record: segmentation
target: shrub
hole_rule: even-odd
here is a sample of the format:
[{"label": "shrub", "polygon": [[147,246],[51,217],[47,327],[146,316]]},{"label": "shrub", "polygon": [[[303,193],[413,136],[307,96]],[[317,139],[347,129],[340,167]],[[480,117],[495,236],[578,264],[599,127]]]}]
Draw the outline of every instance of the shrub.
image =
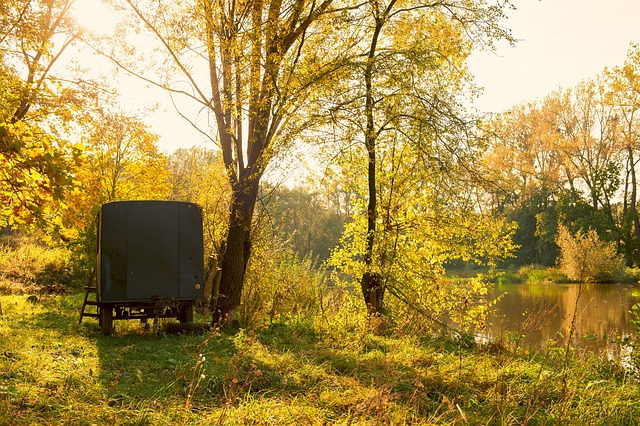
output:
[{"label": "shrub", "polygon": [[318,314],[323,308],[323,290],[326,286],[325,279],[325,273],[317,267],[316,263],[311,257],[300,258],[286,245],[280,247],[273,245],[270,251],[261,250],[252,258],[247,271],[246,281],[243,290],[243,302],[239,309],[240,319],[244,326],[258,326],[267,321],[273,322],[281,317],[287,317],[299,315],[305,316]]},{"label": "shrub", "polygon": [[0,245],[0,292],[9,293],[20,293],[56,289],[68,288],[72,283],[72,274],[70,264],[70,251],[61,247],[50,247],[31,238],[4,238]]},{"label": "shrub", "polygon": [[625,268],[624,259],[617,253],[615,244],[601,241],[595,230],[590,230],[586,233],[581,231],[574,236],[565,228],[561,227],[558,232],[557,243],[561,250],[559,264],[560,270],[573,280],[584,282],[609,282],[617,280],[623,277]]}]

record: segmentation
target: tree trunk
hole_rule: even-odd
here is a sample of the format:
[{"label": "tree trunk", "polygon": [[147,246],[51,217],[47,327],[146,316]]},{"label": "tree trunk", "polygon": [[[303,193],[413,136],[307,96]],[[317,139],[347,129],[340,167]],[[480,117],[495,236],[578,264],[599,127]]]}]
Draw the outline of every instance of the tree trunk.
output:
[{"label": "tree trunk", "polygon": [[364,259],[366,270],[362,277],[361,283],[362,291],[369,315],[381,314],[383,309],[384,288],[382,284],[382,278],[379,273],[371,272],[373,264],[373,252],[376,232],[377,210],[376,169],[377,165],[376,152],[376,136],[373,111],[374,107],[373,78],[375,58],[378,40],[387,15],[396,1],[392,0],[388,6],[383,16],[377,16],[366,67],[364,74],[365,82],[365,117],[367,121],[364,138],[368,156],[368,189],[367,228],[366,248]]},{"label": "tree trunk", "polygon": [[381,276],[377,273],[365,272],[362,277],[361,286],[368,313],[370,316],[383,313],[383,306],[385,289],[381,281]]},{"label": "tree trunk", "polygon": [[223,256],[218,296],[211,302],[216,304],[213,310],[213,323],[224,322],[236,307],[240,305],[246,268],[251,250],[251,223],[259,188],[259,176],[251,179],[241,179],[234,185],[232,195],[232,203],[230,211],[229,224],[226,241],[226,248]]},{"label": "tree trunk", "polygon": [[207,310],[207,314],[211,314],[215,311],[217,298],[219,293],[221,274],[221,269],[224,251],[224,241],[208,259],[205,272],[204,283],[204,299],[203,303]]},{"label": "tree trunk", "polygon": [[[632,148],[628,147],[629,160],[631,165],[630,169],[631,175],[631,195],[629,205],[630,213],[633,220],[635,237],[638,245],[638,249],[640,252],[640,221],[637,210],[637,181],[635,167],[636,166]],[[640,259],[637,260],[640,262]]]}]

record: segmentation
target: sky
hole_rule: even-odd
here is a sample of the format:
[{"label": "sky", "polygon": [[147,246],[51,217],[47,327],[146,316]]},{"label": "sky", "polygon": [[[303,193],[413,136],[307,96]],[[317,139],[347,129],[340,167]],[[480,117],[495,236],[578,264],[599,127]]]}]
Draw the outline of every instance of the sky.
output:
[{"label": "sky", "polygon": [[506,43],[500,43],[496,52],[477,52],[472,55],[469,66],[477,85],[484,87],[483,95],[476,103],[476,107],[483,112],[502,112],[514,105],[544,97],[560,87],[570,88],[587,79],[594,78],[606,68],[624,64],[631,41],[640,42],[640,0],[511,0],[518,10],[508,12],[508,18],[503,23],[519,41],[513,47]]},{"label": "sky", "polygon": [[[632,41],[640,42],[640,0],[511,0],[517,9],[507,12],[508,18],[503,21],[503,26],[510,28],[515,38],[519,40],[515,46],[499,42],[494,52],[481,51],[474,53],[469,60],[469,67],[477,85],[485,88],[483,94],[476,102],[474,107],[483,112],[502,112],[516,104],[541,98],[560,87],[569,88],[586,79],[594,78],[606,68],[623,64]],[[159,105],[155,113],[147,117],[147,121],[160,136],[159,146],[162,152],[170,152],[176,149],[206,143],[201,136],[177,115],[168,96],[141,84],[129,82],[126,92],[140,103],[156,101]],[[79,12],[85,22],[100,31],[107,31],[111,25],[104,9],[99,7],[99,0],[79,0],[77,4]]]}]

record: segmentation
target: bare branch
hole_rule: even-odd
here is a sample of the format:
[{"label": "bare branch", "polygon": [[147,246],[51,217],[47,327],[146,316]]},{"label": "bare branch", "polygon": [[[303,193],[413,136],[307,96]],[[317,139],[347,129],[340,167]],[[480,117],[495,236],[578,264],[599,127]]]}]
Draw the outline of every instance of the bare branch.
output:
[{"label": "bare branch", "polygon": [[146,26],[157,38],[161,43],[188,80],[201,98],[201,102],[204,106],[208,104],[208,97],[204,94],[191,74],[181,61],[169,44],[166,39],[153,24],[149,21],[138,7],[134,5],[132,0],[126,0],[134,12]]}]

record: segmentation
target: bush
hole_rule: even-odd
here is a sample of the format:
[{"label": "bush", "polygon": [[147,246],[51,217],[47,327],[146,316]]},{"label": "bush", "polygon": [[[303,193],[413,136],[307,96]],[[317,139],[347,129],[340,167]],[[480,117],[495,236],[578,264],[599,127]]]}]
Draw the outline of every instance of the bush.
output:
[{"label": "bush", "polygon": [[574,237],[566,228],[560,227],[556,241],[561,250],[559,264],[560,270],[573,280],[583,282],[611,282],[621,279],[624,275],[625,267],[623,257],[617,254],[615,244],[601,241],[595,230],[590,230],[586,233],[578,232]]},{"label": "bush", "polygon": [[239,309],[240,320],[244,326],[258,326],[264,324],[267,320],[271,323],[283,317],[289,317],[299,315],[305,316],[319,314],[323,308],[323,290],[326,286],[324,271],[318,268],[315,261],[309,257],[301,259],[289,247],[278,247],[274,245],[270,251],[260,251],[251,259],[247,273],[242,298],[243,302]]},{"label": "bush", "polygon": [[22,293],[38,291],[52,291],[57,292],[72,285],[72,270],[70,262],[70,251],[61,247],[50,247],[37,241],[33,238],[19,237],[21,238],[4,238],[0,244],[0,292],[7,293]]}]

